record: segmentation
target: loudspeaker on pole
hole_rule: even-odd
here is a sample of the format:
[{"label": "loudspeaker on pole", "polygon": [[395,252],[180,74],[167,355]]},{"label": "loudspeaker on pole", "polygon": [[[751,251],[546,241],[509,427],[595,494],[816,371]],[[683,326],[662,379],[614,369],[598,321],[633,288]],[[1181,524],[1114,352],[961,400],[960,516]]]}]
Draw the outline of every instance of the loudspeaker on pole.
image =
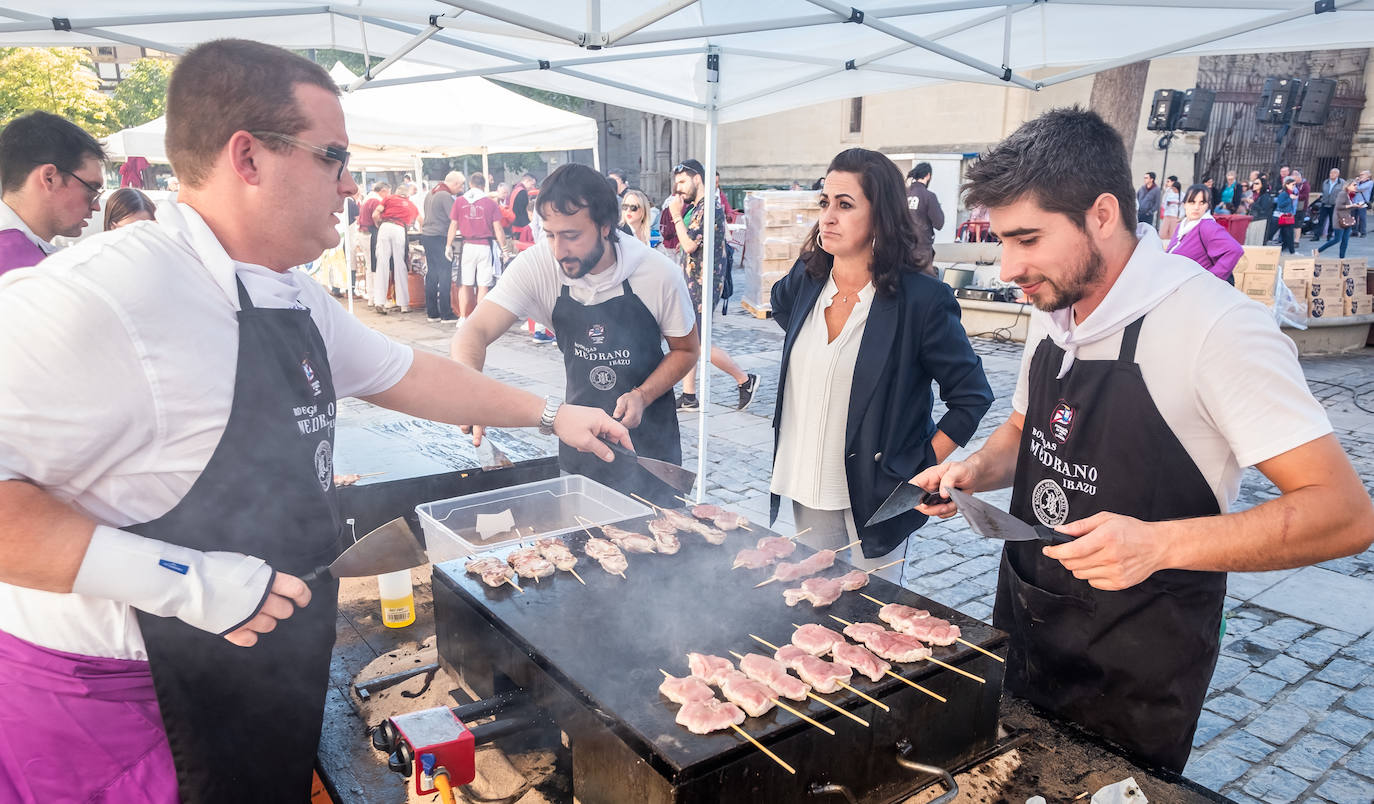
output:
[{"label": "loudspeaker on pole", "polygon": [[1301,125],[1324,125],[1328,118],[1331,102],[1336,92],[1337,82],[1333,79],[1314,78],[1307,81],[1300,107],[1297,112],[1295,122]]},{"label": "loudspeaker on pole", "polygon": [[1187,131],[1205,131],[1208,126],[1211,112],[1215,97],[1215,92],[1204,88],[1197,87],[1187,90],[1184,94],[1181,111],[1177,123],[1177,129]]}]

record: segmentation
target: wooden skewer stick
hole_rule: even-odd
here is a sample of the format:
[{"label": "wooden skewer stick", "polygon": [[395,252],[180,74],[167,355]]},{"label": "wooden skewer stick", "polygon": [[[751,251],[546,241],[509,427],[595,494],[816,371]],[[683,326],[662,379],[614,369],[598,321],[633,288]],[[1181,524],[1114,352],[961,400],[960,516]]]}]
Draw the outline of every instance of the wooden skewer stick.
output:
[{"label": "wooden skewer stick", "polygon": [[738,726],[732,723],[730,727],[751,743],[762,752],[772,759],[791,774],[795,774],[795,769],[780,758],[775,754]]},{"label": "wooden skewer stick", "polygon": [[861,540],[857,539],[839,548],[835,548],[835,552],[839,552],[853,547],[860,544]]},{"label": "wooden skewer stick", "polygon": [[[928,657],[923,661],[928,661],[935,665],[943,667],[965,676],[980,683],[986,683],[985,679],[979,676],[948,664],[932,657]],[[830,617],[847,626],[853,624],[852,622],[845,620],[830,613]]]},{"label": "wooden skewer stick", "polygon": [[758,588],[765,585],[769,584],[778,580],[775,576],[756,584],[754,588]]},{"label": "wooden skewer stick", "polygon": [[515,582],[513,578],[509,577],[505,577],[505,582],[517,589],[521,594],[524,594],[524,591],[519,584]]},{"label": "wooden skewer stick", "polygon": [[843,682],[836,682],[840,687],[849,691],[877,706],[885,711],[890,711],[890,707],[886,704]]},{"label": "wooden skewer stick", "polygon": [[630,496],[650,506],[657,516],[660,511],[659,506],[635,493],[631,493]]},{"label": "wooden skewer stick", "polygon": [[904,562],[906,558],[900,558],[888,563],[867,571],[865,571],[865,574],[870,575],[879,571],[895,565]]},{"label": "wooden skewer stick", "polygon": [[[885,673],[890,676],[898,679],[918,690],[929,695],[943,703],[948,701],[946,698],[888,669]],[[794,629],[802,627],[793,623]]]},{"label": "wooden skewer stick", "polygon": [[575,569],[571,568],[570,567],[569,571],[577,580],[585,586],[585,580],[579,575]]},{"label": "wooden skewer stick", "polygon": [[802,535],[813,529],[809,527],[795,533],[791,536],[786,538],[790,540],[795,540]]},{"label": "wooden skewer stick", "polygon": [[680,495],[674,495],[674,497],[689,506],[694,505],[694,503],[689,499]]},{"label": "wooden skewer stick", "polygon": [[[775,696],[769,699],[778,707],[796,716],[800,719],[812,725],[833,736],[835,733],[832,729],[811,718],[805,714],[783,702],[779,697]],[[741,661],[745,656],[731,649],[730,653]],[[758,682],[765,686],[769,686],[764,682]]]},{"label": "wooden skewer stick", "polygon": [[[1005,659],[992,652],[961,638],[956,638],[956,641],[979,652],[984,654],[1002,663],[1005,663]],[[864,593],[860,593],[863,597],[880,606],[888,605],[883,602]]]},{"label": "wooden skewer stick", "polygon": [[378,471],[380,472],[363,473],[358,475],[358,478],[361,479],[376,476],[380,476],[388,473],[384,471]]}]

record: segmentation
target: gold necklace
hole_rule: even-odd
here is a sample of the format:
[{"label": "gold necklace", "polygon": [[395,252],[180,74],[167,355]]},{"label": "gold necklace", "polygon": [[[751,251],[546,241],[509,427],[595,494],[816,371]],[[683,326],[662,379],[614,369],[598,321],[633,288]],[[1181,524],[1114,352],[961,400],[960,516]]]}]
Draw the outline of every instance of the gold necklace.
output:
[{"label": "gold necklace", "polygon": [[842,291],[839,287],[839,283],[836,282],[837,289],[841,294],[840,303],[847,303],[850,297],[860,291],[869,284],[871,280],[865,280],[861,285],[848,291]]}]

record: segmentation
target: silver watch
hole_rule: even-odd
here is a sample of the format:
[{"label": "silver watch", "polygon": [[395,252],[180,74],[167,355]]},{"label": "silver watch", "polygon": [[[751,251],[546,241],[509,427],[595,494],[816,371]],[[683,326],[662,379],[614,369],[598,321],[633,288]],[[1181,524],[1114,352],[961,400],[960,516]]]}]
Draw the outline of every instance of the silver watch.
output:
[{"label": "silver watch", "polygon": [[563,401],[553,396],[547,396],[539,424],[539,430],[542,434],[551,435],[554,433],[554,423],[558,410],[563,405]]}]

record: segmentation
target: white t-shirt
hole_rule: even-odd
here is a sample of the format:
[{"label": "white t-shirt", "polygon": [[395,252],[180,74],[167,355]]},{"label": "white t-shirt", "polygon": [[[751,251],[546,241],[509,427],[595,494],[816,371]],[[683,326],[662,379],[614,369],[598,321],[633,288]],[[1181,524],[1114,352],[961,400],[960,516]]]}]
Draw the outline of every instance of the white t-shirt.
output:
[{"label": "white t-shirt", "polygon": [[[1333,431],[1324,409],[1311,394],[1298,360],[1295,343],[1279,330],[1269,310],[1208,273],[1201,273],[1185,282],[1144,317],[1135,358],[1155,406],[1214,491],[1221,513],[1227,513],[1238,495],[1243,468],[1265,461]],[[1024,415],[1029,400],[1028,375],[1031,357],[1046,333],[1032,316],[1012,407]],[[1121,333],[1079,347],[1078,360],[1110,360],[1119,356]]]},{"label": "white t-shirt", "polygon": [[564,285],[568,283],[573,300],[586,305],[597,304],[622,295],[622,281],[628,278],[632,290],[653,316],[664,336],[681,337],[690,334],[696,324],[682,270],[670,260],[636,239],[622,234],[616,244],[617,262],[601,273],[568,281],[555,260],[550,245],[542,240],[523,252],[507,266],[499,281],[485,298],[519,317],[552,325],[552,311]]},{"label": "white t-shirt", "polygon": [[[0,480],[27,479],[106,525],[120,527],[160,518],[186,494],[206,466],[228,421],[234,387],[238,346],[236,274],[257,307],[309,309],[327,347],[337,397],[371,395],[395,385],[410,367],[414,352],[361,324],[310,278],[296,269],[283,273],[232,261],[199,215],[187,205],[161,206],[155,222],[142,222],[90,238],[45,260],[40,269],[17,269],[0,278]],[[132,659],[147,658],[132,608],[115,601],[39,591],[0,583],[0,630],[50,648],[86,655]]]}]

